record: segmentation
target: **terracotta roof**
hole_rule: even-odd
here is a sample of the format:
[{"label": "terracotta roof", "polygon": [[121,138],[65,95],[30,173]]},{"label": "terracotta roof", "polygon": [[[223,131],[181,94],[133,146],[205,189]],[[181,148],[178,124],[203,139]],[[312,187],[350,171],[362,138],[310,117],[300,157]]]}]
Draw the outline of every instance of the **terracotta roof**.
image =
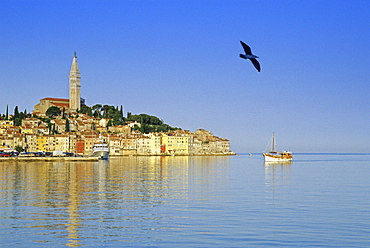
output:
[{"label": "terracotta roof", "polygon": [[48,97],[46,98],[40,99],[43,100],[48,100],[61,101],[65,101],[69,102],[69,99],[54,98]]},{"label": "terracotta roof", "polygon": [[54,102],[50,104],[61,107],[65,107],[69,108],[69,103],[56,103]]}]

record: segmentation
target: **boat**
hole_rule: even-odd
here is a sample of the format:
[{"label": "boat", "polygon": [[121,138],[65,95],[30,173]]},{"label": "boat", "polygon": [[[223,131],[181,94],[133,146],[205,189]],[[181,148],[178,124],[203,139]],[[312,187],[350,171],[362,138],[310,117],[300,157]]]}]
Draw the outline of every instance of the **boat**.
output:
[{"label": "boat", "polygon": [[291,162],[293,158],[293,155],[291,151],[277,151],[276,147],[275,146],[275,138],[274,133],[272,134],[271,149],[266,153],[262,153],[264,157],[265,162]]},{"label": "boat", "polygon": [[110,151],[107,143],[103,141],[103,140],[100,135],[98,142],[94,143],[93,150],[93,155],[94,157],[98,157],[100,159],[105,160],[109,158],[109,151]]}]

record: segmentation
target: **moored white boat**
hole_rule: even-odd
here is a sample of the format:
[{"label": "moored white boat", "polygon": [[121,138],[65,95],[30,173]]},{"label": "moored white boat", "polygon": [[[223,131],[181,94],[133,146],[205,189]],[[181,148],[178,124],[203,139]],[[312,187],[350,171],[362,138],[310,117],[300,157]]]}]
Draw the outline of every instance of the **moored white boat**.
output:
[{"label": "moored white boat", "polygon": [[93,150],[93,155],[94,157],[98,157],[100,159],[108,159],[109,157],[109,151],[110,151],[107,143],[102,140],[101,137],[97,143],[94,143]]},{"label": "moored white boat", "polygon": [[293,158],[293,155],[291,151],[277,151],[275,145],[275,141],[274,132],[272,135],[271,150],[270,150],[266,153],[262,153],[264,157],[265,162],[291,162]]}]

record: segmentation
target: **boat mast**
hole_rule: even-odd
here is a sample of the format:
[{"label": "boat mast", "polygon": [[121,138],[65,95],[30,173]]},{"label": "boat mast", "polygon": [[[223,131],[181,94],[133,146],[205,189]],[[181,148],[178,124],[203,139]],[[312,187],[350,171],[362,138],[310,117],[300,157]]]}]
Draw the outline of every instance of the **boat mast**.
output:
[{"label": "boat mast", "polygon": [[271,151],[274,152],[275,152],[275,144],[274,131],[272,134],[272,144]]}]

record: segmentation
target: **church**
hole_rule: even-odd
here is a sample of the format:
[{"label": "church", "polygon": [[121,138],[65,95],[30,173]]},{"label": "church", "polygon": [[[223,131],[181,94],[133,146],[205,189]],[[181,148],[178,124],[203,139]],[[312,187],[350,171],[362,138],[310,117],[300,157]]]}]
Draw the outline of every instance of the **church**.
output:
[{"label": "church", "polygon": [[80,84],[81,78],[77,60],[76,52],[74,52],[74,56],[72,60],[72,64],[69,76],[69,99],[55,98],[49,97],[41,99],[39,103],[34,106],[33,114],[44,115],[48,109],[53,106],[59,107],[62,111],[63,109],[67,112],[75,112],[80,109],[81,109],[81,105],[84,105],[84,101],[81,97],[81,86]]}]

